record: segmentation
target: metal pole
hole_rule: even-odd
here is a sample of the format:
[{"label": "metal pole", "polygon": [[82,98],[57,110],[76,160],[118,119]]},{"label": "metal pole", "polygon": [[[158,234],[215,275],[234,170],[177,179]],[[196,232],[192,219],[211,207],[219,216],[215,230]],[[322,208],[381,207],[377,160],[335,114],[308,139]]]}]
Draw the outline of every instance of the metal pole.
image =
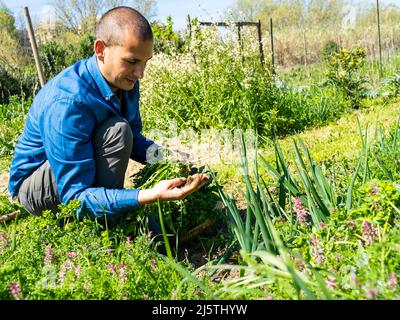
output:
[{"label": "metal pole", "polygon": [[190,16],[188,13],[187,18],[187,26],[189,34],[189,39],[191,39],[191,23]]},{"label": "metal pole", "polygon": [[242,57],[242,61],[244,60],[243,53],[243,43],[241,29],[240,21],[237,25],[238,29],[238,38],[240,50],[240,54]]},{"label": "metal pole", "polygon": [[32,25],[29,13],[28,7],[24,7],[24,12],[25,20],[30,40],[33,53],[37,70],[41,87],[43,87],[44,86],[46,82],[43,71],[39,56],[38,50]]},{"label": "metal pole", "polygon": [[271,58],[272,62],[272,73],[275,74],[275,55],[274,48],[273,31],[273,25],[272,18],[270,18],[270,34],[271,48],[272,54]]},{"label": "metal pole", "polygon": [[262,38],[261,26],[261,22],[259,19],[258,22],[257,26],[258,34],[259,48],[261,64],[264,66],[264,62],[265,62],[263,49]]},{"label": "metal pole", "polygon": [[378,35],[379,53],[379,67],[380,77],[381,77],[383,72],[382,71],[382,55],[381,40],[380,23],[379,3],[379,0],[376,1],[377,5],[377,17],[378,31]]},{"label": "metal pole", "polygon": [[243,50],[243,41],[241,35],[241,26],[240,21],[238,24],[237,22],[238,32],[238,40],[240,48],[240,53],[242,58],[242,62],[244,61]]}]

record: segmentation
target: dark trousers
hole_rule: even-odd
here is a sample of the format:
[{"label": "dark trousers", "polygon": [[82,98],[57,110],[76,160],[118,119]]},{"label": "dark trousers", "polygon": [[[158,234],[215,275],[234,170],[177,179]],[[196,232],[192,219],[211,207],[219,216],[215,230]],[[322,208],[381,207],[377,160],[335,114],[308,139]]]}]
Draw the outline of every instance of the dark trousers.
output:
[{"label": "dark trousers", "polygon": [[[96,166],[96,173],[94,187],[101,187],[113,189],[122,189],[124,184],[124,179],[132,148],[133,138],[131,129],[128,123],[124,118],[118,117],[111,117],[100,124],[96,129],[93,135],[92,139],[94,151],[94,158]],[[23,207],[30,213],[34,215],[40,215],[43,210],[50,210],[55,213],[60,202],[57,191],[57,187],[52,170],[48,161],[46,161],[35,171],[27,178],[23,182],[19,190],[18,196],[18,200]]]}]

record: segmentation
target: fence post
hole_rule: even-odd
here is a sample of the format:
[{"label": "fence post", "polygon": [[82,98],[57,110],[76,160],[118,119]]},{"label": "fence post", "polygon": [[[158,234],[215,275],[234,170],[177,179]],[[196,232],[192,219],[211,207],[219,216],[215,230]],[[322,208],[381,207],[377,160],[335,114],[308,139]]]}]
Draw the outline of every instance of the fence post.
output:
[{"label": "fence post", "polygon": [[189,34],[189,39],[191,39],[191,23],[190,16],[188,13],[187,18],[187,27]]},{"label": "fence post", "polygon": [[274,48],[273,31],[273,25],[272,16],[270,19],[270,34],[271,48],[272,54],[271,52],[272,69],[272,73],[275,74],[275,53]]},{"label": "fence post", "polygon": [[264,56],[262,40],[261,23],[261,22],[259,19],[258,22],[257,26],[258,34],[259,48],[261,64],[264,66],[265,61]]},{"label": "fence post", "polygon": [[243,40],[241,36],[241,23],[239,22],[237,23],[238,31],[238,40],[240,49],[240,53],[242,58],[242,62],[244,61],[243,50]]},{"label": "fence post", "polygon": [[44,75],[42,67],[39,56],[38,50],[34,33],[29,13],[28,7],[24,7],[24,11],[25,21],[26,23],[29,36],[34,57],[37,70],[39,76],[39,80],[42,88],[44,86],[46,81]]},{"label": "fence post", "polygon": [[380,23],[379,3],[379,0],[376,0],[377,6],[377,16],[378,32],[378,36],[379,54],[379,72],[381,78],[382,76],[382,55],[381,40]]}]

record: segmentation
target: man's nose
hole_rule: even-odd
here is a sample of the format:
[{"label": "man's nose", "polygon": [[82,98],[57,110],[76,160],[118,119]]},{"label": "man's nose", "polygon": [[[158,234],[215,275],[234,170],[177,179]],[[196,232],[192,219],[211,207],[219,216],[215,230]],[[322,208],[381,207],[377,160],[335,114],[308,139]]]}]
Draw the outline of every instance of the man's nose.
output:
[{"label": "man's nose", "polygon": [[134,72],[135,78],[138,79],[142,79],[144,75],[144,68],[143,66],[139,66]]}]

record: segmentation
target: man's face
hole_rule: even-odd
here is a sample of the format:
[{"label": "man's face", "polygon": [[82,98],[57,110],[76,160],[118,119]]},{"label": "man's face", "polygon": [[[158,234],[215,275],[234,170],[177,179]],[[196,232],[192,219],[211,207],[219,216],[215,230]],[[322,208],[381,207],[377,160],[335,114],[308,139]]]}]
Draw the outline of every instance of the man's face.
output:
[{"label": "man's face", "polygon": [[128,90],[132,90],[137,80],[141,79],[143,76],[147,61],[152,57],[153,49],[153,41],[140,41],[137,37],[131,36],[126,31],[122,42],[122,46],[107,46],[107,44],[103,45],[101,55],[96,51],[101,72],[109,84],[113,92],[117,92],[117,89]]}]

